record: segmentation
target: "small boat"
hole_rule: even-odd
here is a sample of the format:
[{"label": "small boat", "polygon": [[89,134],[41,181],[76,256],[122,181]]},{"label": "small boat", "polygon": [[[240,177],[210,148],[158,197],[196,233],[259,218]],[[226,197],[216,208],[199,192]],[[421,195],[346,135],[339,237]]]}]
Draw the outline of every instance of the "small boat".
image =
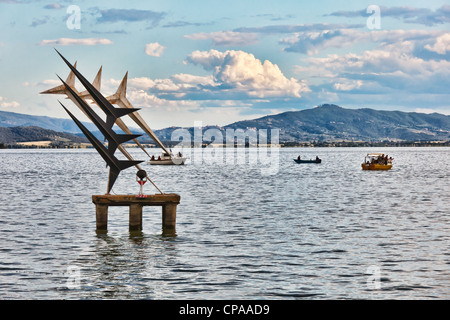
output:
[{"label": "small boat", "polygon": [[393,158],[391,156],[390,158],[386,155],[382,153],[370,153],[366,155],[366,156],[363,163],[361,164],[362,168],[362,170],[390,170],[392,167],[392,162]]},{"label": "small boat", "polygon": [[311,160],[305,160],[300,159],[298,158],[293,160],[297,163],[320,163],[323,161],[317,157],[315,158],[317,159]]},{"label": "small boat", "polygon": [[149,160],[150,165],[184,165],[186,160],[187,160],[187,157],[183,157],[180,153],[176,156],[175,156],[171,153],[167,153],[163,152],[162,155],[157,158],[156,159],[153,155],[152,157],[150,161]]}]

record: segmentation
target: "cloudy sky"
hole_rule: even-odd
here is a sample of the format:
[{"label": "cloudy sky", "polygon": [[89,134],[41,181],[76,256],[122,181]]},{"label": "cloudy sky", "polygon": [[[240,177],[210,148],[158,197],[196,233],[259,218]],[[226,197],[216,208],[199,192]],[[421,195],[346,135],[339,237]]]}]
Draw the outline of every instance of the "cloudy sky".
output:
[{"label": "cloudy sky", "polygon": [[50,1],[0,0],[0,110],[68,118],[56,100],[64,97],[39,95],[39,92],[59,84],[56,75],[66,78],[69,70],[57,55],[54,47],[73,63],[77,61],[79,70],[92,81],[99,68],[103,66],[102,93],[113,94],[128,70],[128,98],[152,127],[157,129],[169,126],[192,126],[196,120],[211,125],[224,125],[235,121],[288,111],[305,109],[326,103],[333,103],[348,108],[366,107],[383,110],[450,113],[450,4],[446,1],[302,1],[296,0],[268,1],[241,0],[213,1],[200,0],[130,1]]}]

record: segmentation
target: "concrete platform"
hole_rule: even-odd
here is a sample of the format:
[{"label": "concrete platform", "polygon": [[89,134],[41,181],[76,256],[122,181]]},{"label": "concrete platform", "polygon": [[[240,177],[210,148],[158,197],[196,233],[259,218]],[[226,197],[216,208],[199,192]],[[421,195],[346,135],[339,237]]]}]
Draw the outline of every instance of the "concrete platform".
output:
[{"label": "concrete platform", "polygon": [[142,196],[132,195],[93,195],[92,200],[96,207],[96,224],[97,230],[107,230],[108,212],[108,206],[129,206],[129,231],[142,230],[142,212],[144,206],[162,206],[162,225],[163,229],[175,229],[176,223],[176,208],[180,201],[180,196],[177,194],[155,194]]}]

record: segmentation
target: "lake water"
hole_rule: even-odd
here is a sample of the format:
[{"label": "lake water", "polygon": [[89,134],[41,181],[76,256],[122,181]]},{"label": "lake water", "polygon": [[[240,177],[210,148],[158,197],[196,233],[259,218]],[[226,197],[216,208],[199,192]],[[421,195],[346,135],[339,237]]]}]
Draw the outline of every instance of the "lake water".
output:
[{"label": "lake water", "polygon": [[[0,299],[360,299],[450,299],[450,171],[448,166],[450,148],[287,148],[279,150],[278,165],[270,174],[257,165],[243,164],[198,163],[193,152],[186,166],[158,166],[142,165],[156,184],[165,192],[175,192],[182,196],[178,207],[176,235],[164,236],[161,229],[161,207],[144,207],[143,232],[128,232],[128,207],[110,207],[107,233],[97,233],[95,229],[95,207],[91,201],[91,195],[105,193],[108,170],[96,150],[0,150]],[[366,153],[382,151],[395,158],[392,171],[362,171],[360,165]],[[136,169],[130,168],[121,173],[113,190],[116,194],[137,194],[139,187],[135,180]],[[323,164],[295,164],[293,160],[300,154],[305,158],[322,157]],[[144,159],[143,153],[133,148],[135,158]],[[151,185],[145,184],[144,192],[155,193]]]}]

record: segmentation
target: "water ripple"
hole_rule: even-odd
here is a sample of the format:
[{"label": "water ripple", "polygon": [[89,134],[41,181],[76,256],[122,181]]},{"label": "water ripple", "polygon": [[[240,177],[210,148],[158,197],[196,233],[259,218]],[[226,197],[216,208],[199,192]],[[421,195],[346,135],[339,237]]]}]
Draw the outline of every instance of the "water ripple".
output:
[{"label": "water ripple", "polygon": [[[391,172],[363,172],[359,164],[365,154],[376,150],[360,148],[281,149],[279,172],[274,176],[263,175],[258,167],[207,164],[202,166],[190,164],[183,167],[146,166],[150,176],[166,192],[176,192],[182,196],[178,207],[176,236],[165,236],[161,230],[161,208],[145,208],[144,213],[144,230],[138,234],[128,232],[128,208],[111,208],[107,234],[96,234],[95,229],[95,209],[91,201],[91,194],[103,193],[106,187],[107,168],[94,150],[0,150],[1,173],[0,182],[0,299],[238,299],[448,299],[450,283],[449,261],[450,219],[447,212],[450,205],[450,172],[439,165],[449,158],[450,148],[384,148],[397,159]],[[119,177],[113,191],[118,194],[138,192],[137,184],[131,191],[129,181],[134,181],[134,170],[125,170]],[[319,166],[297,165],[291,160],[299,154],[311,158],[318,155],[325,161]],[[144,157],[133,150],[137,159]]]}]

